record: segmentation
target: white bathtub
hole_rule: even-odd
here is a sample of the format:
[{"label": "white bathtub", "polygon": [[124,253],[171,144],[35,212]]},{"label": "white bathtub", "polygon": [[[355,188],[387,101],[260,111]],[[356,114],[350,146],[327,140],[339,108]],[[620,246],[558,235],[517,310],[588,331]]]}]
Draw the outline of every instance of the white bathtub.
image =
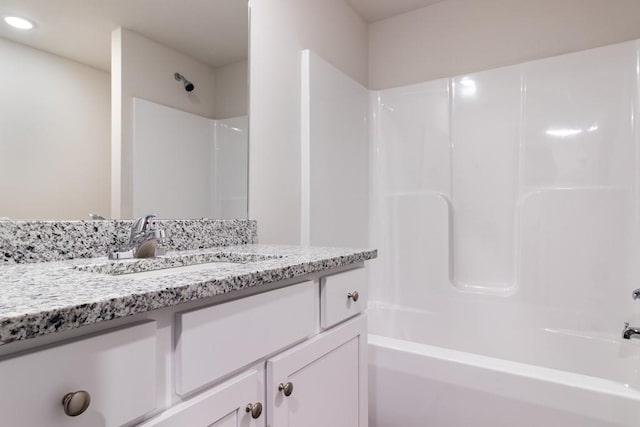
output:
[{"label": "white bathtub", "polygon": [[370,327],[369,344],[370,374],[370,427],[569,427],[640,426],[640,392],[637,386],[640,372],[640,345],[636,342],[622,340],[615,336],[605,336],[537,328],[530,325],[510,325],[493,336],[476,339],[487,329],[473,322],[474,316],[450,317],[394,307],[390,308],[372,306],[369,310]]}]

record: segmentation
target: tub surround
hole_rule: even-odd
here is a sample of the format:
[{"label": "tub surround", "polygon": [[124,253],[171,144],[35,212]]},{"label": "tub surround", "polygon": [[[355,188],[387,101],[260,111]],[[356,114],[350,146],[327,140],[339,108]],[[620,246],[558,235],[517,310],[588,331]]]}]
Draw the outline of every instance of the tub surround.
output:
[{"label": "tub surround", "polygon": [[[128,241],[132,220],[105,220],[103,221],[0,221],[0,265],[31,263],[68,260],[79,258],[93,258],[106,255],[109,249],[122,246]],[[228,220],[203,220],[155,220],[156,224],[167,232],[167,242],[162,246],[175,251],[257,243],[257,222],[253,220],[232,219]]]},{"label": "tub surround", "polygon": [[[117,275],[80,271],[93,264],[107,262],[106,257],[19,265],[4,265],[0,270],[0,345],[88,325],[223,294],[237,290],[268,284],[309,274],[359,263],[377,257],[377,251],[373,250],[243,244],[190,251],[182,254],[197,256],[209,252],[252,254],[256,260],[230,265],[226,264],[202,271],[176,272],[167,271],[164,275],[153,277],[137,277],[126,274]],[[32,250],[30,254],[42,256],[43,252]],[[62,229],[53,228],[58,236]],[[102,224],[86,222],[97,227]]]}]

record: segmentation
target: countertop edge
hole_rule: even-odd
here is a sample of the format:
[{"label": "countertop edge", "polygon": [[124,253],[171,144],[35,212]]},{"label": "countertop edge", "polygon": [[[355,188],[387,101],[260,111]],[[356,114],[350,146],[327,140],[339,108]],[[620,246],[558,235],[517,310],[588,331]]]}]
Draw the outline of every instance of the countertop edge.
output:
[{"label": "countertop edge", "polygon": [[251,288],[355,264],[377,258],[377,250],[360,250],[352,252],[345,250],[345,254],[310,260],[306,263],[292,258],[291,263],[280,266],[271,266],[253,271],[210,280],[198,281],[184,285],[146,292],[129,294],[108,299],[99,299],[94,302],[42,310],[37,312],[21,314],[0,318],[0,346],[16,342],[117,319],[225,294],[244,289]]}]

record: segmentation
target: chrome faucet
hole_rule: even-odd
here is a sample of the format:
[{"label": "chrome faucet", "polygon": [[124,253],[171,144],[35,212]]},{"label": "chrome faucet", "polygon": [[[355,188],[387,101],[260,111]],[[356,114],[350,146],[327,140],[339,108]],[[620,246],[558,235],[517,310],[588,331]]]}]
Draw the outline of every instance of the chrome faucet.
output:
[{"label": "chrome faucet", "polygon": [[164,230],[152,226],[151,221],[158,216],[154,214],[149,214],[139,218],[133,223],[127,249],[123,251],[113,250],[109,252],[109,259],[144,258],[148,258],[165,254],[163,248],[158,248],[158,244],[163,243],[167,235]]},{"label": "chrome faucet", "polygon": [[625,322],[625,325],[622,334],[622,338],[628,340],[632,338],[640,338],[640,328],[632,327],[630,327],[628,322]]},{"label": "chrome faucet", "polygon": [[[630,339],[635,337],[640,336],[640,328],[632,327],[630,327],[628,322],[625,322],[625,325],[622,334],[623,339]],[[640,298],[640,289],[637,289],[632,292],[632,297],[635,301],[636,300]]]}]

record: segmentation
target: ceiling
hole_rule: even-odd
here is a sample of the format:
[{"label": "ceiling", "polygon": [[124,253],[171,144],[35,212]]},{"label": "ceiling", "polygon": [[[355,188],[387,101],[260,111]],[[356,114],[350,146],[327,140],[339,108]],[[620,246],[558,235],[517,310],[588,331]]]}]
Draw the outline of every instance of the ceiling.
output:
[{"label": "ceiling", "polygon": [[103,70],[110,70],[111,31],[119,27],[124,27],[189,55],[213,67],[229,64],[246,59],[248,54],[248,8],[246,0],[51,0],[0,0],[0,15],[16,15],[35,21],[36,29],[28,31],[15,30],[0,20],[0,37],[11,40],[81,62]]},{"label": "ceiling", "polygon": [[365,21],[370,23],[431,5],[445,0],[346,0],[352,7]]}]

